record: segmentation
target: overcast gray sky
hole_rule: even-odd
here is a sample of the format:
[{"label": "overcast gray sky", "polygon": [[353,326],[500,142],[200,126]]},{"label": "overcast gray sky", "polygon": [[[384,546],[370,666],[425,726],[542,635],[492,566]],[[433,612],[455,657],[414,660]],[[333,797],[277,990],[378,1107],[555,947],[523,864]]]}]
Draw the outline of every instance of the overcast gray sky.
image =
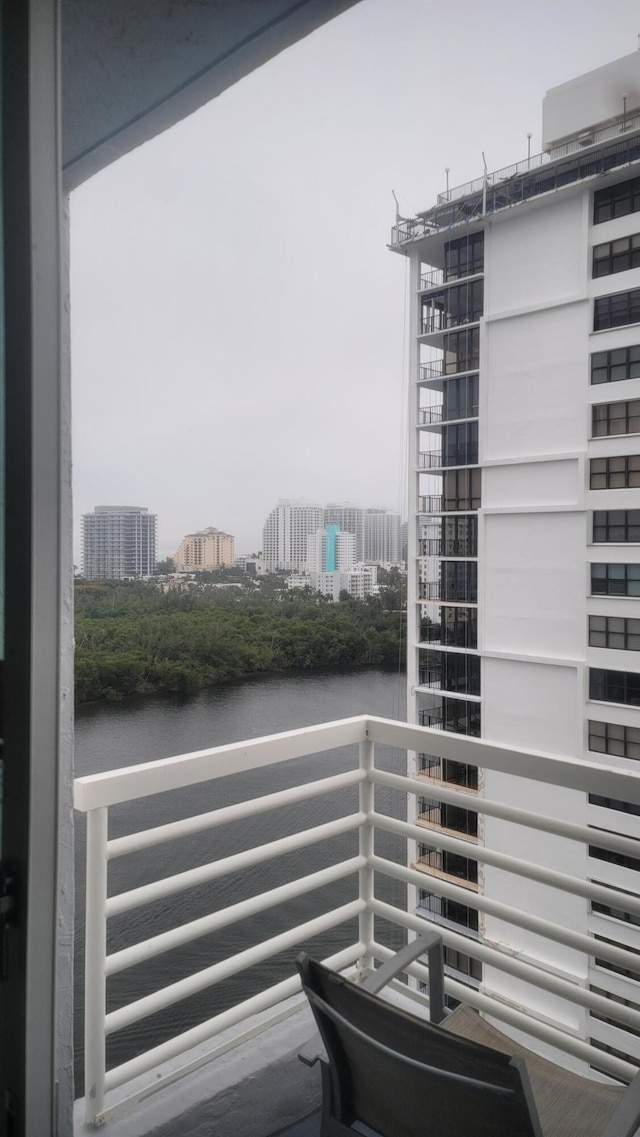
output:
[{"label": "overcast gray sky", "polygon": [[442,6],[427,0],[365,0],[261,68],[188,119],[108,168],[71,194],[71,228],[75,518],[99,504],[141,504],[158,514],[159,554],[173,553],[185,533],[211,525],[235,534],[238,554],[261,548],[263,520],[280,496],[340,501],[402,509],[404,500],[405,260],[385,249],[394,217],[393,188],[406,216],[433,205],[449,165],[451,186],[481,175],[483,149],[490,171],[527,156],[527,131],[533,132],[532,153],[540,151],[541,99],[548,88],[637,49],[640,19],[637,0],[462,0]]}]

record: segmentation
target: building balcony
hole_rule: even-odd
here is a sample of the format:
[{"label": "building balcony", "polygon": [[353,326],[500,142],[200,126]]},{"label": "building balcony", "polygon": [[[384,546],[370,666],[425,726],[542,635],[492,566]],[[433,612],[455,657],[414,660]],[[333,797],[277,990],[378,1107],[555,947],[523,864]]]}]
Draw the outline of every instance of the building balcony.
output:
[{"label": "building balcony", "polygon": [[433,308],[426,311],[421,317],[419,335],[423,336],[438,335],[456,328],[477,325],[482,315],[482,311],[455,312],[447,311],[437,308]]},{"label": "building balcony", "polygon": [[418,586],[418,592],[417,601],[422,602],[435,602],[445,604],[452,604],[477,605],[477,587],[474,583],[461,584],[439,581],[431,582],[419,581]]},{"label": "building balcony", "polygon": [[[547,784],[550,800],[556,786],[640,804],[640,775],[595,763],[492,746],[477,739],[443,734],[437,708],[428,713],[431,730],[366,715],[76,779],[75,806],[86,818],[85,1010],[84,1103],[78,1103],[77,1135],[109,1121],[110,1137],[206,1133],[276,1134],[310,1111],[303,1068],[291,1081],[268,1069],[269,1105],[255,1101],[247,1127],[239,1116],[225,1129],[202,1127],[202,1111],[213,1099],[218,1118],[230,1093],[249,1097],[248,1072],[273,1059],[272,1040],[284,1033],[290,1048],[300,1045],[305,1015],[292,957],[314,937],[323,935],[323,953],[331,967],[367,969],[391,957],[388,932],[397,945],[423,929],[431,914],[406,912],[402,898],[390,903],[381,887],[386,881],[423,888],[429,874],[429,894],[501,921],[500,943],[466,935],[435,920],[447,949],[464,953],[530,995],[511,1000],[487,983],[477,991],[447,975],[445,994],[525,1035],[542,1051],[557,1053],[565,1064],[595,1065],[616,1080],[629,1081],[637,1071],[631,1060],[595,1047],[568,1025],[566,1015],[540,1012],[540,999],[579,1008],[638,1034],[640,1011],[571,979],[553,960],[570,948],[582,961],[577,970],[587,974],[596,957],[620,969],[637,970],[637,954],[614,942],[593,939],[561,921],[544,920],[517,903],[524,881],[640,915],[640,897],[495,848],[476,845],[470,860],[468,838],[432,831],[413,868],[408,865],[413,842],[424,843],[425,829],[391,813],[390,798],[424,794],[424,779],[394,772],[378,762],[379,747],[425,754],[522,778],[522,801],[531,782]],[[105,1042],[126,1033],[135,1039],[139,1022],[220,988],[224,982],[285,954],[284,977],[249,988],[220,1012],[108,1068]],[[593,829],[479,796],[473,810],[521,828],[514,851],[546,834],[589,848]],[[197,786],[204,803],[215,805],[217,779],[267,768],[287,772],[286,789],[185,817],[183,789]],[[163,824],[122,833],[121,817],[110,835],[110,812],[158,794],[175,803],[178,816]],[[171,913],[174,899],[194,888],[211,888],[211,914],[178,922],[166,931],[144,917],[155,901]],[[148,962],[199,940],[201,965],[159,989],[150,989]],[[249,880],[280,857],[287,857],[288,882],[255,887],[252,897],[220,905],[224,881]],[[314,755],[320,773],[323,752],[347,747],[344,772],[300,784],[295,760]],[[514,880],[510,903],[487,896],[470,880],[476,864],[496,867]],[[122,870],[120,891],[108,880],[114,866],[138,857],[155,871],[150,883],[131,888]],[[336,804],[320,825],[295,829],[295,807],[312,796]],[[254,945],[224,956],[225,930],[249,919]],[[469,793],[430,783],[429,799],[468,810]],[[624,856],[636,852],[637,840],[599,831],[598,844]],[[510,948],[508,929],[530,933],[542,947],[521,957]],[[330,864],[316,873],[305,872],[304,849],[326,846]],[[270,840],[251,841],[263,818],[275,818]],[[129,944],[112,951],[112,922],[124,927]],[[300,902],[322,888],[324,897],[300,919]],[[176,872],[175,847],[193,855],[193,866]],[[428,969],[418,962],[407,969],[419,984],[428,982]],[[391,834],[395,856],[380,853],[379,838]],[[428,999],[413,990],[414,1010],[427,1012]],[[195,1107],[189,1093],[197,1085],[206,1089]],[[332,902],[326,886],[338,886],[339,900]],[[404,755],[396,769],[406,770]]]},{"label": "building balcony", "polygon": [[[446,362],[444,358],[420,364],[419,373],[419,382],[426,383],[444,378],[448,379],[455,376],[472,374],[479,371],[479,355],[477,354],[470,358],[459,358],[453,357],[448,353]],[[442,383],[435,383],[435,389],[442,389]]]},{"label": "building balcony", "polygon": [[441,450],[435,450],[431,451],[418,451],[418,469],[437,469],[442,468],[443,463]]},{"label": "building balcony", "polygon": [[443,495],[418,495],[418,514],[425,514],[438,513],[443,511]]},{"label": "building balcony", "polygon": [[418,425],[422,426],[427,425],[439,424],[442,422],[443,408],[441,404],[432,406],[419,408],[418,413]]}]

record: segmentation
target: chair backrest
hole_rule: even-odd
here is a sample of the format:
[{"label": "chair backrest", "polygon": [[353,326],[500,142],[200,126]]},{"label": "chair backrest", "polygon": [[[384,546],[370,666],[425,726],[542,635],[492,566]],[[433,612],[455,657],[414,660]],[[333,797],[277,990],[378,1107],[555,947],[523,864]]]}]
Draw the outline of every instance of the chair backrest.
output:
[{"label": "chair backrest", "polygon": [[384,1137],[415,1137],[419,1134],[436,1134],[440,1137],[543,1137],[525,1068],[518,1059],[461,1038],[358,988],[356,984],[302,954],[296,962],[329,1059],[332,1115],[343,1124],[364,1123]]}]

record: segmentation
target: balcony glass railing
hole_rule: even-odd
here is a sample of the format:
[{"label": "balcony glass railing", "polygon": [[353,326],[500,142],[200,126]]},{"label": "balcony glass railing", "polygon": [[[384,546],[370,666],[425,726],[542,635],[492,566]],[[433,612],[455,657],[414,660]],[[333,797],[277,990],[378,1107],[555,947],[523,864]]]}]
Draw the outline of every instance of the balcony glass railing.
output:
[{"label": "balcony glass railing", "polygon": [[[527,786],[546,782],[550,802],[556,787],[640,804],[640,774],[593,763],[493,746],[480,740],[442,734],[442,709],[422,712],[435,730],[364,716],[76,779],[75,802],[87,821],[85,1012],[86,1122],[97,1126],[151,1093],[161,1093],[177,1075],[167,1064],[234,1027],[246,1038],[257,1011],[264,1012],[261,1030],[284,1017],[283,1005],[300,990],[292,963],[289,976],[108,1070],[105,1041],[142,1021],[286,951],[293,952],[321,932],[337,938],[327,957],[338,970],[358,961],[365,968],[392,955],[379,933],[390,926],[406,935],[424,929],[424,919],[380,898],[380,883],[390,880],[424,889],[427,869],[429,893],[500,921],[500,941],[472,938],[439,924],[446,950],[462,952],[519,985],[518,1001],[509,1001],[488,982],[482,990],[471,990],[450,976],[445,979],[446,994],[558,1051],[628,1082],[637,1072],[631,1060],[590,1045],[589,1033],[580,1038],[566,1013],[539,1014],[540,997],[589,1011],[636,1035],[640,1029],[640,1011],[571,979],[561,961],[569,950],[581,959],[574,972],[585,975],[595,959],[621,971],[637,971],[637,953],[610,939],[597,939],[575,929],[558,902],[553,920],[536,915],[526,903],[531,884],[640,918],[640,896],[575,876],[563,866],[584,863],[577,853],[553,868],[544,861],[545,833],[579,848],[593,843],[593,831],[585,826],[483,797],[474,798],[474,811],[514,827],[513,854],[476,844],[470,860],[468,840],[431,830],[422,868],[409,867],[407,842],[424,843],[425,829],[384,811],[393,795],[424,795],[424,781],[376,765],[376,746],[433,755],[444,750],[447,759],[522,779],[521,800],[528,803]],[[215,805],[217,779],[284,764],[287,789],[133,832],[109,834],[109,812],[116,806],[162,793],[184,803],[182,788],[199,786],[203,800]],[[152,991],[141,963],[206,936],[205,960],[225,930],[250,918],[254,945]],[[352,900],[341,886],[342,903],[274,934],[269,911],[334,882],[351,882]],[[194,920],[183,906],[184,921],[160,933],[143,915],[148,905],[177,896],[189,889],[209,885],[213,911]],[[292,880],[276,887],[258,883],[251,898],[221,904],[219,882],[253,875],[287,853]],[[295,806],[311,797],[335,795],[347,813],[315,826],[295,830]],[[322,755],[338,747],[352,747],[353,760],[339,774],[301,783],[294,760],[314,755],[314,769],[322,771]],[[108,865],[138,856],[156,875],[148,884],[115,892],[108,887]],[[466,879],[477,863],[510,876],[514,889],[507,901],[470,890]],[[353,847],[316,873],[305,873],[304,849],[335,840],[336,834],[350,837]],[[276,825],[268,841],[251,842],[259,820],[286,805],[286,836]],[[432,782],[429,797],[450,807],[469,808],[468,792]],[[637,840],[602,830],[598,845],[624,857],[637,852]],[[174,843],[193,842],[194,867],[175,872]],[[130,938],[129,946],[109,951],[108,927],[115,918]],[[391,835],[400,849],[401,863],[380,854],[374,835]],[[518,944],[524,930],[539,947],[520,956],[511,949],[509,928]],[[117,1006],[108,988],[114,976],[127,974]],[[428,969],[417,963],[409,969],[419,982],[428,981]],[[355,931],[345,944],[344,931],[355,920]],[[349,805],[345,790],[356,794],[355,810]],[[215,1080],[215,1049],[211,1055],[211,1078]],[[194,1069],[186,1060],[182,1073]]]}]

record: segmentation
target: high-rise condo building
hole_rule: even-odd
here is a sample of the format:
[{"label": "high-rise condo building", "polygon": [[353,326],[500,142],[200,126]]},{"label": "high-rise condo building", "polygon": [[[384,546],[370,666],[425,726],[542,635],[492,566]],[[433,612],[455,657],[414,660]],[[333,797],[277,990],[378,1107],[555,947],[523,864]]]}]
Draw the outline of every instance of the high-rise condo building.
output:
[{"label": "high-rise condo building", "polygon": [[328,524],[323,528],[307,537],[307,567],[310,572],[332,572],[351,568],[355,562],[355,550],[356,538],[352,533],[340,531],[338,524]]},{"label": "high-rise condo building", "polygon": [[[543,752],[555,759],[593,760],[630,771],[640,756],[640,53],[636,53],[549,91],[543,105],[543,153],[439,195],[436,204],[411,220],[398,218],[391,245],[410,259],[412,307],[409,568],[409,719],[434,728]],[[415,903],[436,921],[473,942],[505,943],[516,958],[541,960],[551,974],[630,1006],[640,1007],[638,976],[596,956],[592,965],[567,943],[569,932],[640,951],[638,920],[624,905],[640,893],[640,857],[603,849],[598,833],[637,835],[639,807],[593,793],[557,792],[530,780],[524,801],[516,778],[419,753],[415,768],[425,787],[416,812],[425,836],[414,852],[425,881]],[[601,1016],[538,991],[465,953],[464,940],[448,937],[447,965],[458,977],[496,993],[506,1005],[529,1007],[539,1022],[554,1021],[599,1049],[640,1059],[640,1037]],[[617,887],[620,903],[614,906],[558,893],[546,883],[519,884],[518,906],[566,931],[565,946],[548,944],[464,903],[472,894],[513,904],[514,876],[473,857],[486,838],[486,844],[527,862]],[[588,850],[565,837],[537,834],[514,845],[514,827],[490,815],[480,831],[473,805],[478,794],[594,830]],[[433,792],[449,783],[467,789],[469,810],[446,805]]]},{"label": "high-rise condo building", "polygon": [[202,571],[213,570],[234,564],[234,537],[215,528],[210,527],[201,531],[185,536],[177,549],[174,559],[177,571]]},{"label": "high-rise condo building", "polygon": [[348,502],[341,502],[337,503],[327,503],[324,510],[324,524],[337,524],[341,531],[354,534],[355,539],[355,560],[359,562],[364,560],[364,519],[365,509]]},{"label": "high-rise condo building", "polygon": [[368,562],[379,562],[383,563],[396,562],[401,559],[400,538],[401,519],[399,513],[392,510],[376,508],[369,508],[364,511],[364,560]]},{"label": "high-rise condo building", "polygon": [[156,537],[157,515],[149,513],[146,508],[121,506],[96,506],[93,512],[82,516],[82,564],[84,577],[91,580],[141,578],[154,574],[156,562]]},{"label": "high-rise condo building", "polygon": [[281,499],[267,517],[263,530],[263,555],[268,571],[285,570],[299,570],[306,568],[307,546],[307,537],[323,527],[324,523],[324,511],[322,506],[301,500]]}]

